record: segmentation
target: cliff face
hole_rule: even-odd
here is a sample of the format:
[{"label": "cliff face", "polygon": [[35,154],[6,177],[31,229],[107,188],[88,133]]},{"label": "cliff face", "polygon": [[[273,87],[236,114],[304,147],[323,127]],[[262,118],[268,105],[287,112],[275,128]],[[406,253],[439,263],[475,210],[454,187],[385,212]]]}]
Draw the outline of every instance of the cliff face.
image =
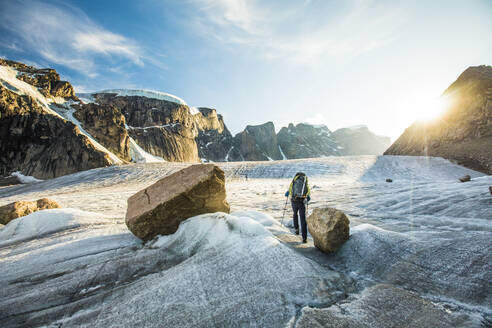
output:
[{"label": "cliff face", "polygon": [[111,165],[108,155],[94,148],[86,136],[81,134],[78,128],[73,124],[55,115],[46,112],[32,97],[25,95],[20,95],[0,85],[0,175],[8,175],[15,171],[20,171],[25,175],[29,175],[44,179],[51,178],[93,168]]},{"label": "cliff face", "polygon": [[288,159],[307,158],[312,158],[326,156],[334,156],[339,155],[338,145],[331,137],[331,132],[325,125],[316,126],[304,123],[300,123],[295,126],[291,123],[288,127],[283,127],[277,135],[279,144],[284,154]]},{"label": "cliff face", "polygon": [[254,126],[248,125],[245,130],[237,134],[234,138],[233,143],[233,147],[230,151],[229,158],[232,161],[242,160],[249,161],[255,161],[278,160],[282,159],[282,156],[278,147],[277,138],[275,131],[274,125],[271,121],[264,124]]},{"label": "cliff face", "polygon": [[283,127],[276,135],[274,126],[272,122],[268,122],[262,125],[248,127],[234,137],[232,146],[227,153],[226,160],[233,161],[258,161],[287,159],[314,158],[328,156],[373,154],[382,154],[389,144],[389,138],[377,136],[371,132],[366,127],[355,129],[339,129],[336,134],[331,132],[325,125],[313,125],[305,123],[300,123],[294,126],[291,122],[288,127]]},{"label": "cliff face", "polygon": [[387,155],[401,155],[436,156],[446,158],[468,167],[492,175],[492,66],[478,66],[468,68],[459,77],[444,93],[443,96],[449,105],[442,116],[432,121],[424,122],[415,122],[397,139],[385,153]]},{"label": "cliff face", "polygon": [[233,137],[225,125],[222,116],[217,114],[216,109],[204,108],[199,108],[201,115],[195,115],[198,129],[198,134],[195,139],[198,147],[198,153],[200,158],[210,161],[226,161],[230,158],[227,158],[229,151],[232,147],[233,143]]},{"label": "cliff face", "polygon": [[331,136],[340,146],[339,151],[340,155],[380,155],[390,146],[391,142],[389,137],[379,136],[370,131],[366,126],[360,126],[356,127],[339,129],[333,132]]},{"label": "cliff face", "polygon": [[17,72],[16,78],[31,85],[36,87],[43,96],[48,97],[59,97],[77,100],[73,88],[69,82],[60,80],[59,74],[53,69],[45,68],[47,69],[39,69],[17,62],[0,58],[0,66],[4,66],[14,68]]},{"label": "cliff face", "polygon": [[108,149],[122,160],[127,162],[131,161],[129,143],[129,136],[125,127],[125,118],[118,109],[110,105],[100,105],[92,103],[87,104],[81,104],[71,106],[77,110],[72,115],[80,121],[81,121],[85,130]]},{"label": "cliff face", "polygon": [[203,108],[196,110],[191,108],[186,104],[164,99],[150,98],[154,96],[147,92],[140,95],[136,90],[129,95],[120,95],[116,93],[96,93],[91,95],[97,103],[118,108],[125,117],[128,133],[144,150],[153,155],[161,157],[168,161],[198,162],[201,160],[224,161],[232,144],[232,137],[224,124],[222,117],[218,115],[215,109]]}]

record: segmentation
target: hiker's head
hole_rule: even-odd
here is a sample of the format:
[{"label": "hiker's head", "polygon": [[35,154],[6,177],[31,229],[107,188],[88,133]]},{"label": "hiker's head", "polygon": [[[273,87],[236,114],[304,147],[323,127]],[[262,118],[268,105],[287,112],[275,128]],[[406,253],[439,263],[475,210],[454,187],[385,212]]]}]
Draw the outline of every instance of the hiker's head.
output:
[{"label": "hiker's head", "polygon": [[300,172],[296,173],[296,174],[294,178],[300,176],[305,176],[305,173],[301,172]]}]

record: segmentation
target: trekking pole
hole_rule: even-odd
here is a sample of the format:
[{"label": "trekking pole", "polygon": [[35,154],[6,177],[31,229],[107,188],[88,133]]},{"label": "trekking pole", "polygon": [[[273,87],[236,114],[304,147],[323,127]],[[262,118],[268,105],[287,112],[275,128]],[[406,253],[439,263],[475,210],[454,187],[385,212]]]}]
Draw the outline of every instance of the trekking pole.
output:
[{"label": "trekking pole", "polygon": [[281,224],[283,227],[283,222],[284,218],[287,205],[288,199],[288,197],[286,197],[286,201],[285,203],[282,217]]}]

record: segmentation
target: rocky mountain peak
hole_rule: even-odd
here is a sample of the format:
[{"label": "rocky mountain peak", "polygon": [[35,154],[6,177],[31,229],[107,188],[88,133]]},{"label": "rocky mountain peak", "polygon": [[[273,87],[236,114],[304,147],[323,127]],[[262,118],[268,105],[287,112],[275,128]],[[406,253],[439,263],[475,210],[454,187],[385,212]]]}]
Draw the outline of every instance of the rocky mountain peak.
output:
[{"label": "rocky mountain peak", "polygon": [[433,156],[442,157],[455,161],[463,165],[492,175],[492,153],[489,148],[492,143],[492,66],[481,65],[467,68],[446,90],[443,95],[447,102],[447,107],[441,117],[432,121],[422,122],[416,122],[409,127],[405,131],[384,154],[399,155]]},{"label": "rocky mountain peak", "polygon": [[330,137],[331,131],[324,125],[314,125],[307,123],[300,123],[296,125],[290,123],[287,127],[283,127],[279,132],[277,136],[279,145],[287,159],[308,158],[339,155],[339,151],[338,144]]},{"label": "rocky mountain peak", "polygon": [[478,92],[484,92],[488,89],[492,87],[492,66],[484,65],[478,66],[472,66],[467,68],[458,78],[455,82],[454,82],[445,90],[444,95],[452,95],[453,92],[461,92],[463,97],[465,92],[470,93],[474,88]]},{"label": "rocky mountain peak", "polygon": [[67,98],[75,100],[79,100],[75,96],[74,90],[72,86],[69,82],[60,80],[60,76],[54,69],[44,68],[40,69],[17,62],[0,58],[0,66],[6,66],[14,68],[18,72],[17,77],[18,79],[27,83],[35,87],[46,97],[56,97]]}]

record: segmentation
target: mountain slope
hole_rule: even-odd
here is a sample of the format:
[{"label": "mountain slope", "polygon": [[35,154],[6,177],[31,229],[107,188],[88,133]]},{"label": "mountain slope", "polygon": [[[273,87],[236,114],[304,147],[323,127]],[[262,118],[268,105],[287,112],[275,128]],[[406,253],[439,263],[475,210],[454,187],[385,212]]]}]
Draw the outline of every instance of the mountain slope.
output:
[{"label": "mountain slope", "polygon": [[377,155],[381,154],[390,146],[391,142],[389,137],[379,136],[370,131],[367,126],[362,125],[353,127],[338,129],[332,133],[332,137],[340,146],[340,155]]},{"label": "mountain slope", "polygon": [[74,124],[66,120],[53,109],[57,102],[72,102],[76,100],[71,85],[67,82],[59,80],[59,76],[54,70],[46,69],[39,69],[16,62],[0,59],[0,175],[7,175],[15,171],[20,171],[25,175],[31,175],[42,179],[55,177],[97,167],[112,165],[113,161],[107,152],[99,147]]},{"label": "mountain slope", "polygon": [[271,121],[260,125],[249,125],[241,132],[235,135],[232,151],[229,155],[230,160],[235,161],[241,160],[250,161],[258,161],[279,160],[283,158],[278,147],[277,138],[274,125]]},{"label": "mountain slope", "polygon": [[89,102],[117,108],[125,118],[128,134],[147,152],[155,156],[162,157],[165,161],[198,162],[202,160],[224,161],[228,150],[232,142],[232,138],[224,123],[222,116],[217,114],[216,109],[202,108],[198,109],[189,106],[181,99],[175,96],[159,92],[147,91],[118,89],[114,90],[96,92],[91,94],[82,94],[81,98]]},{"label": "mountain slope", "polygon": [[277,135],[279,145],[287,159],[311,158],[327,156],[335,156],[340,155],[339,146],[335,140],[331,136],[331,132],[325,125],[317,126],[305,123],[300,123],[295,126],[291,123],[287,128],[283,127]]},{"label": "mountain slope", "polygon": [[460,164],[492,175],[492,66],[478,66],[470,67],[462,73],[456,81],[444,92],[443,97],[450,103],[445,112],[440,118],[426,122],[418,121],[411,125],[393,144],[384,154],[389,155],[416,155],[437,156],[456,161]]}]

